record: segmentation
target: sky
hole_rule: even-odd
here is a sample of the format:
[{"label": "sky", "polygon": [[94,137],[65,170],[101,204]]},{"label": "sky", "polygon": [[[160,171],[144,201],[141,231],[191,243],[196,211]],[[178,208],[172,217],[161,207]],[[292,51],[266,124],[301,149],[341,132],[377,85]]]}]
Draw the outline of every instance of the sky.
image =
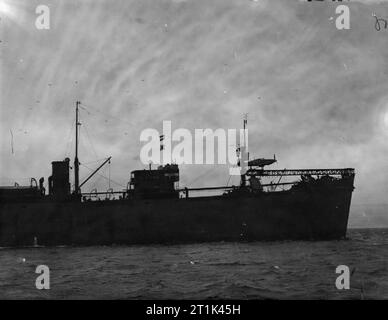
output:
[{"label": "sky", "polygon": [[[356,176],[350,223],[351,227],[388,226],[388,89],[388,30],[376,31],[374,13],[388,20],[388,1],[353,1],[347,4],[350,9],[350,30],[337,30],[335,24],[337,4],[286,0],[100,0],[0,0],[0,140],[0,181],[1,185],[27,184],[30,177],[49,177],[52,161],[74,156],[74,110],[77,99],[82,102],[80,157],[82,179],[105,158],[112,155],[112,163],[100,173],[113,179],[110,186],[120,190],[127,185],[131,170],[145,168],[138,158],[142,144],[139,139],[141,131],[147,128],[162,130],[162,120],[171,120],[173,129],[220,128],[241,128],[244,113],[248,113],[249,145],[251,157],[272,157],[274,153],[279,162],[272,168],[356,168]],[[181,169],[181,185],[191,187],[225,185],[229,179],[227,166],[183,165]],[[50,7],[50,30],[37,30],[35,9],[40,3]],[[105,178],[98,176],[84,187],[85,193],[96,187],[105,191],[109,186]]]}]

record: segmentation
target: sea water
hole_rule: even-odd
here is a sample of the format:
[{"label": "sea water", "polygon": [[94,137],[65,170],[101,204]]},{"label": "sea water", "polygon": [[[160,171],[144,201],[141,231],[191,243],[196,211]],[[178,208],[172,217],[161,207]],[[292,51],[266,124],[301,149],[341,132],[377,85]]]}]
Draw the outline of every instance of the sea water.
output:
[{"label": "sea water", "polygon": [[[179,245],[70,247],[30,248],[12,249],[4,248],[0,249],[0,299],[7,299],[388,299],[388,229],[349,229],[348,240],[317,242],[294,241],[241,243],[210,243]],[[48,266],[50,286],[49,290],[38,290],[36,286],[37,267],[43,265]],[[338,290],[336,283],[339,274],[335,272],[339,265],[348,266],[350,273],[349,289]]]}]

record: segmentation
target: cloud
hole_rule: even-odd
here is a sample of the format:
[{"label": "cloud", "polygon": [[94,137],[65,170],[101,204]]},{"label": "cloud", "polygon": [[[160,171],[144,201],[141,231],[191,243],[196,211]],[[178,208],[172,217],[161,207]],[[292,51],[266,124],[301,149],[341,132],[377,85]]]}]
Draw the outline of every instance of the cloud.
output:
[{"label": "cloud", "polygon": [[[82,127],[81,162],[85,163],[113,154],[112,178],[126,186],[130,171],[139,167],[140,131],[149,127],[161,128],[163,120],[172,120],[173,128],[240,128],[243,113],[249,113],[250,147],[253,156],[271,156],[276,152],[280,167],[357,167],[355,202],[376,201],[384,202],[387,190],[386,163],[387,146],[384,139],[388,128],[381,122],[388,110],[386,87],[388,66],[387,33],[375,31],[372,13],[378,8],[382,16],[388,16],[387,4],[369,3],[351,3],[351,31],[338,31],[330,17],[335,16],[334,5],[317,3],[309,4],[296,1],[197,0],[178,1],[166,0],[68,1],[52,0],[48,2],[51,11],[52,29],[40,32],[34,28],[34,10],[39,1],[21,1],[20,10],[27,16],[22,27],[11,22],[4,23],[1,35],[1,160],[2,182],[13,178],[50,175],[50,161],[73,155],[71,128],[74,120],[74,102],[80,99],[87,110],[81,112]],[[194,180],[197,185],[225,184],[228,179],[227,168],[215,168],[209,179],[196,180],[207,168],[183,166],[182,171],[182,185]],[[10,128],[14,133],[14,155],[10,151]],[[98,185],[102,190],[108,187],[100,181]]]}]

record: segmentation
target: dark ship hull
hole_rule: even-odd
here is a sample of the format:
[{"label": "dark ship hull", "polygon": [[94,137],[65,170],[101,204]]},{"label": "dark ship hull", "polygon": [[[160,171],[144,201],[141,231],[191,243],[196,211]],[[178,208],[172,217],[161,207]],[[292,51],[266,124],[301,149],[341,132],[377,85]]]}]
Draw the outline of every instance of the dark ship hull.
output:
[{"label": "dark ship hull", "polygon": [[175,244],[182,243],[221,241],[297,240],[324,240],[341,239],[345,237],[353,188],[354,174],[338,179],[300,183],[285,191],[254,192],[248,188],[240,187],[222,196],[148,199],[139,198],[99,201],[54,200],[49,198],[43,200],[5,203],[0,204],[0,246],[65,245],[93,245],[171,243]]},{"label": "dark ship hull", "polygon": [[[99,193],[89,194],[82,193],[81,187],[103,166],[112,158],[107,159],[80,184],[79,177],[78,142],[78,117],[80,102],[76,102],[76,137],[74,165],[74,190],[70,188],[70,159],[52,162],[52,174],[48,179],[48,195],[45,190],[43,177],[38,181],[31,179],[31,186],[0,187],[0,247],[16,246],[93,245],[150,244],[222,241],[297,240],[328,240],[345,238],[354,180],[354,169],[322,169],[264,170],[265,166],[275,163],[277,159],[256,159],[249,161],[244,143],[238,147],[241,183],[239,187],[224,187],[189,189],[185,188],[180,190],[176,188],[179,181],[179,169],[177,164],[162,165],[155,169],[133,171],[126,190],[115,192],[111,189],[102,195],[107,199],[119,193],[119,200],[99,200]],[[189,191],[224,190],[224,194],[219,196],[189,197]],[[284,176],[301,176],[299,181],[279,183]],[[262,184],[262,177],[278,177],[278,183]],[[276,187],[292,186],[289,190],[276,191]],[[247,123],[244,119],[244,134]]]}]

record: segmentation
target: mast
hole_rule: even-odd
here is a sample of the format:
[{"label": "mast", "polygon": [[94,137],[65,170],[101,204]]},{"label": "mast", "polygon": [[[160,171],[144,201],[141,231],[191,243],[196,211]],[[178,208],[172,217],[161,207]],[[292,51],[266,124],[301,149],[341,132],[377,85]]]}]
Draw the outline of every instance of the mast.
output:
[{"label": "mast", "polygon": [[[246,165],[248,165],[247,160],[246,162],[247,147],[248,137],[246,131],[247,122],[248,114],[244,114],[243,125],[243,142],[241,147],[240,148],[240,159],[241,179],[241,186],[244,187],[246,186]],[[248,158],[249,160],[249,155]]]},{"label": "mast", "polygon": [[78,113],[79,115],[79,109],[80,101],[77,101],[76,104],[76,135],[75,150],[74,169],[75,186],[75,190],[74,192],[75,194],[79,194],[80,193],[79,180],[79,169],[78,150],[78,128],[81,124],[79,122],[79,118]]}]

